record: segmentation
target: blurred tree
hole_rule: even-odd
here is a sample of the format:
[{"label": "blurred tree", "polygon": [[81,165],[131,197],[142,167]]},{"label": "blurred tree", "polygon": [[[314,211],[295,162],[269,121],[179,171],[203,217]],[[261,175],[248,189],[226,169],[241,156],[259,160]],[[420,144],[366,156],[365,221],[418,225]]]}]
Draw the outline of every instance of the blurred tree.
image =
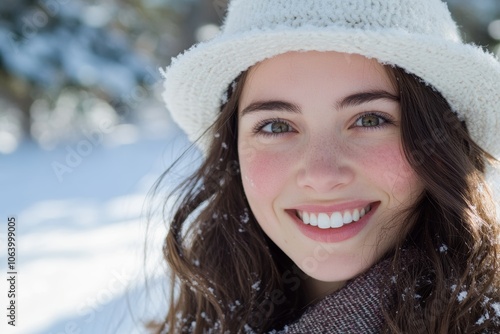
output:
[{"label": "blurred tree", "polygon": [[[86,103],[91,99],[102,107],[107,104],[108,110],[116,112],[115,119],[126,122],[134,118],[130,111],[137,107],[137,100],[148,98],[147,93],[142,87],[148,87],[159,81],[158,59],[167,59],[182,48],[176,44],[179,18],[187,7],[185,2],[173,1],[169,4],[135,0],[125,1],[39,0],[18,0],[0,2],[0,99],[7,105],[18,111],[18,123],[22,133],[30,135],[47,147],[54,146],[58,139],[66,139],[70,133],[75,133],[90,108],[95,107],[96,103]],[[4,125],[10,120],[3,115],[0,126],[0,133],[13,129]],[[66,122],[57,121],[66,113]],[[60,130],[64,133],[59,136],[54,135]],[[61,102],[67,110],[60,110]],[[42,120],[36,127],[36,119]],[[67,131],[69,126],[74,131]]]},{"label": "blurred tree", "polygon": [[448,3],[451,13],[463,32],[463,37],[465,41],[479,45],[493,52],[500,41],[494,39],[488,31],[489,24],[495,20],[500,19],[500,0],[479,0],[475,1],[465,0],[444,0]]}]

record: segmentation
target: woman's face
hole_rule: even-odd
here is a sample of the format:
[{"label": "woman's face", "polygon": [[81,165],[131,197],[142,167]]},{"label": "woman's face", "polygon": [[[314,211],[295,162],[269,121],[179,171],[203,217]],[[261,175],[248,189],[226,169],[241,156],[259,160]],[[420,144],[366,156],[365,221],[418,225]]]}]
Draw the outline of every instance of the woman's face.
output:
[{"label": "woman's face", "polygon": [[290,52],[264,61],[250,69],[239,103],[238,113],[238,147],[242,180],[246,196],[255,217],[264,231],[305,273],[319,281],[332,282],[332,286],[338,286],[366,270],[394,245],[397,237],[407,229],[403,220],[390,220],[405,208],[414,203],[423,190],[423,186],[409,165],[402,151],[400,127],[401,113],[397,93],[384,69],[378,62],[360,56],[333,52]]}]

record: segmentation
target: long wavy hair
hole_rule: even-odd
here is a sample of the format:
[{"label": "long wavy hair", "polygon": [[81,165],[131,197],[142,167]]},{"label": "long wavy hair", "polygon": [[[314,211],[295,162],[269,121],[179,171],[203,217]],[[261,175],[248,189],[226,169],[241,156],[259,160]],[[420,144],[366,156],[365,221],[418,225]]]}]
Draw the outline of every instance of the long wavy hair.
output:
[{"label": "long wavy hair", "polygon": [[[401,122],[402,144],[406,158],[425,186],[424,192],[418,201],[403,214],[411,230],[400,238],[391,253],[392,263],[391,302],[385,310],[385,333],[451,333],[500,332],[500,325],[495,315],[500,315],[498,244],[499,228],[494,202],[485,178],[486,165],[498,162],[470,138],[465,123],[456,116],[440,93],[398,67],[384,66],[398,92],[402,111]],[[228,98],[215,122],[205,135],[209,143],[202,165],[173,192],[177,200],[164,245],[164,257],[168,265],[171,285],[169,308],[165,318],[154,327],[155,333],[231,333],[250,332],[261,333],[281,328],[299,315],[305,307],[301,286],[307,277],[265,234],[249,209],[239,173],[237,144],[238,118],[238,103],[247,75],[245,71],[228,89]],[[401,262],[401,249],[409,246],[418,249],[422,257],[410,264]],[[168,169],[157,182],[157,187],[170,175]]]}]

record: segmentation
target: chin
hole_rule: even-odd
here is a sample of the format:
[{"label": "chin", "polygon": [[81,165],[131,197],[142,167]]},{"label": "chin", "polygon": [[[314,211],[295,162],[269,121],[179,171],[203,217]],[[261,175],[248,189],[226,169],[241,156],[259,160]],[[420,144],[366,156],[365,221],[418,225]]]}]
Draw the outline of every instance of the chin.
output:
[{"label": "chin", "polygon": [[322,261],[316,257],[307,257],[301,260],[301,264],[297,263],[301,270],[310,277],[323,282],[344,282],[358,276],[366,271],[376,263],[376,259],[350,255],[349,256],[333,255],[332,256]]}]

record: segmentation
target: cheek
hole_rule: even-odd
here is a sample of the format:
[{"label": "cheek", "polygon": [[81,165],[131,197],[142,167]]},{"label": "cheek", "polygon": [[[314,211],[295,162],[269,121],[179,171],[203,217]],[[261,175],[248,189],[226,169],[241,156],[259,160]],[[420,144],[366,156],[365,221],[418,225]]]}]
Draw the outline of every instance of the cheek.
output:
[{"label": "cheek", "polygon": [[291,179],[290,169],[292,160],[292,155],[281,152],[278,155],[276,152],[260,150],[255,149],[244,152],[240,151],[240,163],[242,180],[247,196],[256,196],[268,198],[277,195],[285,183]]},{"label": "cheek", "polygon": [[420,192],[422,188],[419,178],[409,164],[400,146],[393,143],[389,143],[385,145],[380,145],[369,150],[369,154],[365,154],[360,164],[369,176],[372,181],[377,183],[391,198],[397,199],[403,201],[409,197],[413,197],[413,195]]}]

